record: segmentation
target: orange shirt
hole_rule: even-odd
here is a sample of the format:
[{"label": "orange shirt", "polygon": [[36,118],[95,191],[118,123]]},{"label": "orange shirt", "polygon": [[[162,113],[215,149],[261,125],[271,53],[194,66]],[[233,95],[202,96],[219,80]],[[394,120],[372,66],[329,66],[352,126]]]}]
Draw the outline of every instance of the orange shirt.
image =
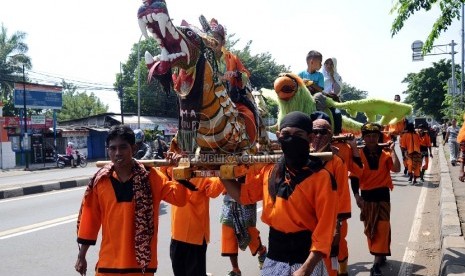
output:
[{"label": "orange shirt", "polygon": [[338,142],[336,143],[331,144],[337,148],[338,148],[338,152],[336,153],[346,164],[351,176],[357,176],[361,174],[363,168],[357,164],[354,160],[353,152],[351,147],[348,143],[342,142]]},{"label": "orange shirt", "polygon": [[224,188],[222,183],[218,177],[213,177],[209,178],[193,178],[189,181],[196,186],[198,190],[196,191],[187,190],[187,204],[182,207],[172,206],[171,210],[172,214],[171,228],[172,232],[172,239],[192,244],[202,245],[204,240],[209,244],[210,238],[210,226],[209,199],[218,197],[222,192]]},{"label": "orange shirt", "polygon": [[423,136],[419,135],[420,139],[420,145],[426,147],[431,147],[431,140],[429,135],[427,134],[429,133],[425,133]]},{"label": "orange shirt", "polygon": [[347,166],[343,160],[337,155],[333,155],[333,157],[330,161],[326,162],[325,167],[335,178],[337,185],[338,201],[334,203],[336,203],[338,207],[338,218],[345,219],[350,218],[351,214],[350,192],[348,182],[348,171]]},{"label": "orange shirt", "polygon": [[412,133],[408,132],[402,135],[400,143],[400,147],[406,150],[408,154],[415,152],[421,153],[420,152],[420,139],[419,135],[415,132]]},{"label": "orange shirt", "polygon": [[402,119],[402,120],[394,124],[388,125],[387,129],[391,135],[401,135],[404,130],[406,126],[405,123],[405,119]]},{"label": "orange shirt", "polygon": [[393,189],[393,185],[390,173],[391,168],[392,170],[393,164],[392,158],[390,152],[386,150],[381,150],[377,169],[371,168],[370,167],[364,151],[364,149],[360,149],[360,153],[363,165],[363,173],[359,178],[361,190],[370,190],[383,187],[387,187],[391,190]]},{"label": "orange shirt", "polygon": [[237,56],[226,50],[223,51],[223,55],[225,62],[227,71],[238,71],[245,75],[241,79],[231,78],[230,81],[230,85],[233,87],[238,87],[243,88],[245,84],[243,80],[247,80],[250,76],[250,73],[245,67]]},{"label": "orange shirt", "polygon": [[[102,177],[99,182],[88,195],[84,199],[82,209],[81,221],[78,233],[78,240],[85,240],[88,244],[96,242],[100,227],[102,227],[102,240],[96,269],[102,268],[115,270],[140,269],[136,261],[134,243],[135,231],[134,227],[135,213],[135,203],[133,198],[131,202],[117,202],[114,189],[109,177]],[[149,179],[151,187],[153,203],[154,225],[154,232],[151,244],[152,257],[147,269],[147,271],[153,271],[157,266],[157,242],[159,207],[161,200],[163,200],[174,205],[183,206],[186,202],[186,188],[176,182],[168,181],[166,176],[154,168],[150,168]],[[113,177],[117,179],[116,173],[113,173]]]},{"label": "orange shirt", "polygon": [[329,255],[335,227],[337,211],[337,207],[335,203],[338,197],[337,191],[332,189],[331,181],[329,172],[323,169],[309,176],[296,186],[294,190],[287,200],[278,196],[273,200],[268,190],[268,184],[271,173],[275,165],[270,164],[260,169],[253,167],[249,170],[245,184],[242,185],[241,194],[241,204],[251,204],[259,200],[263,200],[263,209],[261,218],[263,222],[277,230],[286,233],[292,233],[309,230],[312,232],[312,242],[311,251],[318,251],[326,255]]}]

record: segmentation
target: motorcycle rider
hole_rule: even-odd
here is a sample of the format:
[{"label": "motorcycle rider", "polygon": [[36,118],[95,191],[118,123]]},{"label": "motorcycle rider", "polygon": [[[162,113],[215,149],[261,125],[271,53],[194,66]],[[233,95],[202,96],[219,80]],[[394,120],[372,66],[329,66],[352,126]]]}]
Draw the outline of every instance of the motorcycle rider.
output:
[{"label": "motorcycle rider", "polygon": [[152,153],[151,147],[146,143],[145,142],[145,135],[142,129],[137,129],[135,130],[134,130],[136,146],[133,157],[136,159],[141,160],[146,160],[151,159]]},{"label": "motorcycle rider", "polygon": [[159,133],[158,135],[157,133],[155,143],[154,141],[155,151],[154,158],[157,159],[164,159],[165,157],[164,153],[166,153],[168,149],[168,147],[166,143],[163,139],[163,138]]},{"label": "motorcycle rider", "polygon": [[68,142],[66,150],[66,157],[69,159],[71,167],[76,167],[75,162],[74,164],[73,148],[73,144],[72,142]]}]

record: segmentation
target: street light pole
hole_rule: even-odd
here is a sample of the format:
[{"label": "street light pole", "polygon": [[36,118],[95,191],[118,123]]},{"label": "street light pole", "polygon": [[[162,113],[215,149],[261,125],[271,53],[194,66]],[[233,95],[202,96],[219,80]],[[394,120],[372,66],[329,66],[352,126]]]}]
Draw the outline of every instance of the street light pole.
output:
[{"label": "street light pole", "polygon": [[462,33],[461,31],[462,37],[462,54],[461,52],[462,58],[462,62],[460,65],[460,97],[461,95],[460,105],[462,108],[463,110],[464,105],[463,84],[464,80],[464,76],[463,69],[465,61],[465,57],[464,56],[463,57],[465,45],[464,47],[465,41],[464,30],[465,26],[465,22],[463,16],[465,15],[464,10],[464,5],[462,2]]},{"label": "street light pole", "polygon": [[[457,85],[456,84],[455,70],[454,53],[455,55],[454,46],[455,45],[456,45],[452,39],[451,43],[451,50],[452,62],[451,60],[452,68],[452,90],[451,88],[452,96],[455,97],[456,95],[456,89]],[[452,112],[454,118],[455,116],[455,102],[453,99],[452,104]]]},{"label": "street light pole", "polygon": [[[423,56],[436,55],[451,54],[452,71],[451,73],[452,75],[450,80],[450,84],[448,83],[450,94],[454,97],[456,96],[456,92],[457,84],[455,76],[455,60],[454,62],[456,51],[455,53],[454,46],[458,44],[456,44],[453,39],[450,44],[440,45],[433,45],[433,50],[437,50],[439,51],[427,54],[423,54],[423,42],[419,40],[413,42],[411,47],[413,52],[412,57],[412,61],[424,61]],[[452,111],[454,117],[455,115],[455,105],[453,100],[452,102]],[[447,53],[447,46],[451,46],[451,51]],[[441,47],[445,47],[445,50],[441,48]],[[462,55],[462,63],[463,61],[463,53]],[[462,50],[463,52],[463,45]],[[462,69],[463,72],[463,66]],[[463,81],[462,84],[463,87]]]},{"label": "street light pole", "polygon": [[137,52],[137,76],[138,81],[137,86],[137,93],[138,113],[138,127],[140,130],[140,113],[141,109],[140,90],[140,43],[143,36],[144,35],[141,35],[138,41]]},{"label": "street light pole", "polygon": [[23,63],[23,104],[24,112],[23,110],[24,122],[24,128],[23,145],[23,149],[25,156],[25,169],[28,170],[29,168],[28,159],[28,155],[25,149],[27,148],[28,143],[27,124],[27,119],[26,100],[26,84],[25,71],[25,67]]}]

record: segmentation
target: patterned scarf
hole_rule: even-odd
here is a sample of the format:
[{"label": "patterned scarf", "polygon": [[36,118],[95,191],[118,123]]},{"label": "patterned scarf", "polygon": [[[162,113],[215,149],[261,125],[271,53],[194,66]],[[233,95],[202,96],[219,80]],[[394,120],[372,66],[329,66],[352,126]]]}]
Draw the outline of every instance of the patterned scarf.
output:
[{"label": "patterned scarf", "polygon": [[[133,177],[133,187],[135,206],[135,249],[136,261],[143,268],[143,272],[151,260],[151,242],[154,232],[153,201],[151,189],[148,178],[149,173],[146,170],[142,164],[134,160],[134,165],[132,169]],[[77,230],[79,230],[84,200],[91,193],[102,177],[110,177],[114,170],[114,163],[109,163],[99,170],[89,182],[86,190],[84,196],[79,213],[77,223]]]}]

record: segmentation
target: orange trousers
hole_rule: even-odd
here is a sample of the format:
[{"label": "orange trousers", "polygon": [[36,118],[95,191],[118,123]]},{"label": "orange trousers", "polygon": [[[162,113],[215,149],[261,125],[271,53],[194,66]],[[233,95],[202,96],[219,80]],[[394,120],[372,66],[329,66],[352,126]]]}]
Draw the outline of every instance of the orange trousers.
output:
[{"label": "orange trousers", "polygon": [[[348,261],[348,247],[346,238],[348,233],[348,225],[347,220],[343,220],[341,226],[340,232],[339,249],[338,255],[337,259],[340,264]],[[324,260],[327,271],[329,276],[337,276],[338,272],[338,270],[336,270],[332,269],[331,262],[331,257],[327,256]],[[339,273],[344,273],[348,271],[341,271],[341,265],[339,268]]]},{"label": "orange trousers", "polygon": [[413,173],[413,174],[415,177],[419,177],[420,175],[421,163],[422,162],[421,153],[415,152],[414,153],[408,154],[407,163],[409,173]]},{"label": "orange trousers", "polygon": [[[235,233],[234,229],[226,225],[222,224],[222,234],[221,238],[222,246],[222,251],[221,256],[237,256],[239,247]],[[261,240],[259,234],[260,233],[256,227],[248,227],[248,232],[251,238],[251,240],[248,246],[250,250],[252,255],[255,256],[258,252],[262,245]]]}]

